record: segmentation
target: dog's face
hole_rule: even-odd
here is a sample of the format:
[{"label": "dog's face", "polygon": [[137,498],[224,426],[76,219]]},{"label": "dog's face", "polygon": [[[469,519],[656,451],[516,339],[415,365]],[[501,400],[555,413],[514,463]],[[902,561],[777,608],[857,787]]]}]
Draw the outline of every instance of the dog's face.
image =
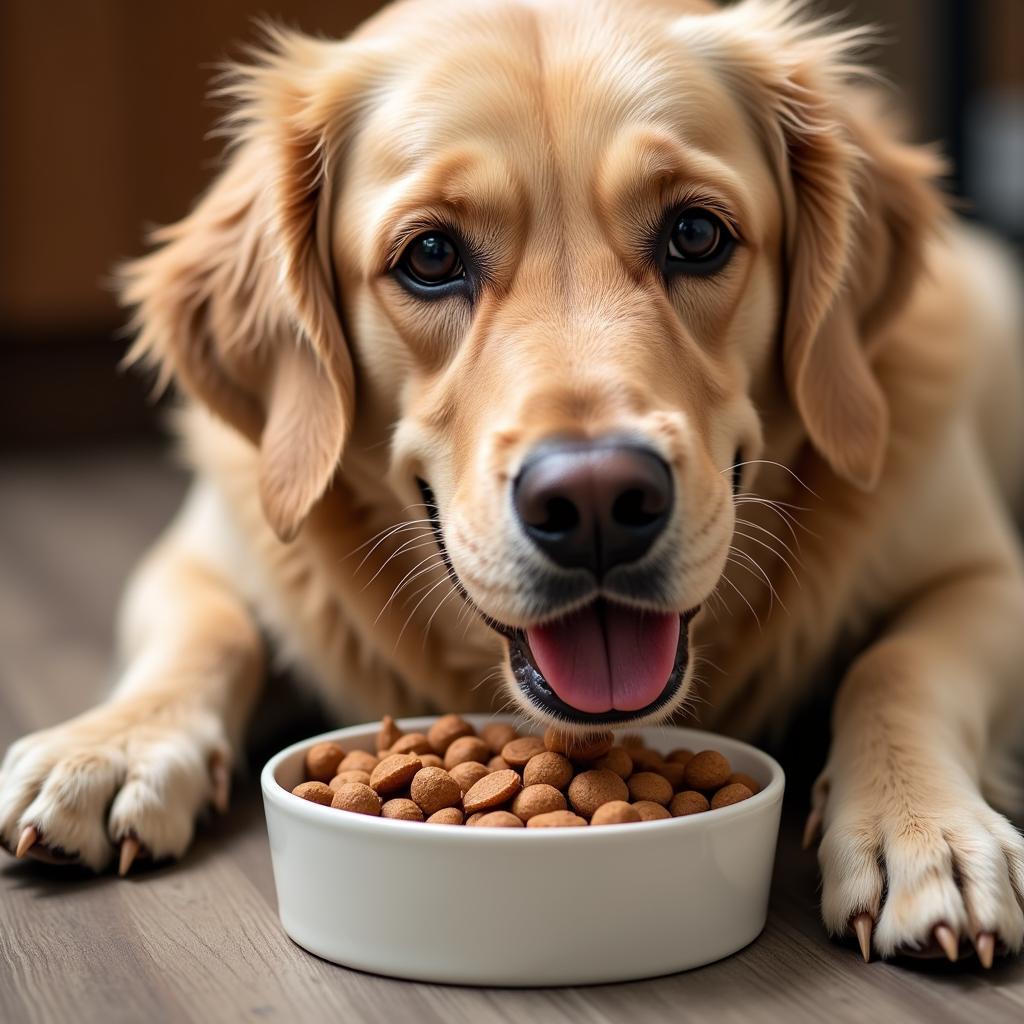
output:
[{"label": "dog's face", "polygon": [[[885,305],[885,278],[852,280],[851,244],[869,231],[884,263],[901,241],[869,221],[856,230],[857,171],[866,158],[834,110],[841,53],[849,41],[796,26],[781,5],[750,1],[722,14],[704,4],[421,4],[394,6],[339,48],[291,39],[238,89],[248,103],[248,171],[259,176],[259,153],[278,168],[264,215],[280,255],[288,323],[302,328],[311,352],[263,359],[223,342],[219,355],[227,382],[255,397],[249,410],[183,356],[171,356],[184,382],[262,444],[264,505],[279,534],[290,535],[330,478],[346,432],[360,452],[372,451],[400,506],[425,500],[453,577],[476,612],[507,639],[509,689],[533,714],[586,725],[666,717],[684,701],[689,676],[688,625],[720,580],[734,535],[734,492],[751,485],[767,434],[797,421],[838,474],[865,486],[878,474],[885,437],[885,408],[838,290],[872,310]],[[299,429],[312,455],[294,451]]]}]

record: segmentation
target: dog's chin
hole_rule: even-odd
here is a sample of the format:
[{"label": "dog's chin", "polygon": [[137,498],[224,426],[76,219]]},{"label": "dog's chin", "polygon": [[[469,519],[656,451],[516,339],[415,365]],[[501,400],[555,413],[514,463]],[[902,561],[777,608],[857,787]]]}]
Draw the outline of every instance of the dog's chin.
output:
[{"label": "dog's chin", "polygon": [[646,703],[624,709],[613,706],[606,710],[584,710],[568,702],[542,671],[531,645],[528,631],[495,626],[508,642],[508,664],[510,676],[520,702],[528,713],[541,720],[554,721],[583,729],[598,727],[604,728],[640,724],[650,724],[665,720],[680,706],[688,680],[689,659],[689,625],[699,610],[699,605],[678,615],[678,637],[670,667],[658,692]]}]

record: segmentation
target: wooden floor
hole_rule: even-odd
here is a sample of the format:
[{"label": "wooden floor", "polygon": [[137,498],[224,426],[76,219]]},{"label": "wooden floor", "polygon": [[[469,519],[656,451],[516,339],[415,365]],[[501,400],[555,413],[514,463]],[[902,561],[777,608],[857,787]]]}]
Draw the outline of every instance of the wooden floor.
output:
[{"label": "wooden floor", "polygon": [[[254,762],[251,780],[239,790],[231,813],[206,827],[184,862],[128,878],[69,876],[59,870],[0,856],[0,1022],[70,1022],[257,1021],[435,1022],[614,1021],[851,1021],[878,1024],[900,1021],[1024,1021],[1024,960],[998,963],[991,972],[980,972],[973,961],[959,965],[862,963],[850,948],[826,941],[817,917],[815,857],[800,852],[797,839],[804,792],[792,792],[781,843],[767,929],[754,945],[726,961],[689,973],[642,983],[562,990],[480,990],[405,983],[344,970],[310,956],[286,939],[277,919],[267,841],[256,791]],[[120,585],[130,566],[172,513],[185,481],[161,455],[146,449],[0,460],[0,751],[20,733],[55,723],[90,706],[106,687],[110,627]]]}]

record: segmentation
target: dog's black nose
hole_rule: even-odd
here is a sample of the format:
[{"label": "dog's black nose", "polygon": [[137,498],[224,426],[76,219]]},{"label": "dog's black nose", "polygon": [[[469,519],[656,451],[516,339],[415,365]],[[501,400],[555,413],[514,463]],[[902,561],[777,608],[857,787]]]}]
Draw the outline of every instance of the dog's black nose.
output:
[{"label": "dog's black nose", "polygon": [[515,509],[528,537],[557,564],[566,568],[586,568],[599,577],[613,568],[639,560],[666,526],[671,511],[673,496],[672,476],[666,463],[654,452],[637,444],[610,440],[546,442],[529,454],[513,486]]}]

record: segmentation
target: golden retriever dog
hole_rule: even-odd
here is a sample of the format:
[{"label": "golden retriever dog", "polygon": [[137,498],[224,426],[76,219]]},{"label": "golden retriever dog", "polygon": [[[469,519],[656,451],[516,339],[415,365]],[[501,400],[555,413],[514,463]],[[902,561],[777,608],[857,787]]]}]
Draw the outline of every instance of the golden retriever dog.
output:
[{"label": "golden retriever dog", "polygon": [[865,33],[814,19],[791,0],[748,0],[722,8],[701,0],[404,0],[340,43],[272,29],[266,48],[224,81],[230,139],[225,168],[188,217],[154,235],[154,251],[125,268],[123,292],[139,330],[135,351],[186,397],[177,425],[196,480],[180,515],[139,568],[123,603],[120,680],[106,704],[14,744],[0,776],[0,833],[9,849],[105,868],[116,856],[181,857],[205,806],[226,804],[229,778],[270,657],[312,681],[339,716],[501,707],[584,731],[681,717],[742,736],[764,736],[806,699],[832,651],[855,648],[834,702],[832,748],[812,794],[808,839],[820,829],[823,923],[879,954],[975,946],[983,964],[1024,942],[1024,840],[1007,819],[1024,787],[1011,759],[1024,705],[1024,567],[1013,515],[1024,477],[1024,324],[1011,260],[944,211],[933,154],[903,143],[875,104],[858,57]]}]

